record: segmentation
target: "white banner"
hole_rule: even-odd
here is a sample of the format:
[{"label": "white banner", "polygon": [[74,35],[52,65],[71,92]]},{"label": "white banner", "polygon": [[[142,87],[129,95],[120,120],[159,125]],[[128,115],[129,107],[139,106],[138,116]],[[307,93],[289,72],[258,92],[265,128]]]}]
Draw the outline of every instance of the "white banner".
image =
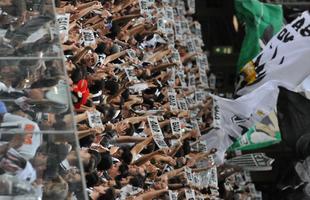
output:
[{"label": "white banner", "polygon": [[184,88],[188,87],[187,86],[185,79],[185,77],[184,70],[179,69],[176,74],[178,75],[176,76],[178,76],[181,83],[181,87]]},{"label": "white banner", "polygon": [[154,140],[157,145],[160,149],[163,148],[167,148],[168,146],[164,140],[164,137],[160,127],[159,123],[157,119],[157,117],[153,116],[148,116],[148,121],[153,137]]},{"label": "white banner", "polygon": [[186,200],[195,200],[195,194],[194,190],[190,189],[185,189],[185,192]]},{"label": "white banner", "polygon": [[172,117],[171,119],[170,117],[170,122],[171,128],[173,135],[176,135],[181,134],[181,124],[179,118]]},{"label": "white banner", "polygon": [[174,67],[170,68],[167,68],[167,73],[171,73],[170,79],[167,81],[170,87],[174,87],[175,85],[175,78],[176,72],[174,71],[176,71]]},{"label": "white banner", "polygon": [[172,192],[174,191],[169,190],[169,200],[178,200],[178,193],[176,192]]},{"label": "white banner", "polygon": [[129,81],[138,81],[138,79],[135,74],[134,68],[132,67],[127,67],[129,68],[125,68],[125,72]]},{"label": "white banner", "polygon": [[183,98],[179,98],[181,99],[178,99],[177,103],[180,110],[184,110],[184,111],[188,110],[188,107],[185,99]]},{"label": "white banner", "polygon": [[237,89],[237,94],[242,95],[247,94],[267,82],[273,80],[279,81],[279,86],[285,84],[294,88],[304,80],[310,73],[310,69],[309,65],[310,61],[310,16],[308,10],[302,14],[302,15],[286,26],[276,35],[271,39],[261,53],[254,59],[245,65],[240,74],[240,80]]},{"label": "white banner", "polygon": [[68,35],[69,30],[70,14],[71,13],[66,13],[64,14],[57,14],[56,17],[59,29],[59,33],[64,36],[64,38],[62,42],[66,42],[69,38],[69,33]]},{"label": "white banner", "polygon": [[174,92],[168,92],[168,98],[171,112],[172,111],[177,111],[178,109],[177,98],[177,94]]},{"label": "white banner", "polygon": [[90,46],[96,44],[96,40],[94,34],[94,32],[92,30],[82,29],[82,34],[83,38],[84,46]]},{"label": "white banner", "polygon": [[155,5],[155,0],[139,0],[140,11],[141,15],[148,14],[149,14],[154,10],[153,6]]},{"label": "white banner", "polygon": [[103,127],[103,124],[101,119],[100,112],[95,110],[96,111],[86,111],[88,119],[89,125],[92,128],[99,127]]}]

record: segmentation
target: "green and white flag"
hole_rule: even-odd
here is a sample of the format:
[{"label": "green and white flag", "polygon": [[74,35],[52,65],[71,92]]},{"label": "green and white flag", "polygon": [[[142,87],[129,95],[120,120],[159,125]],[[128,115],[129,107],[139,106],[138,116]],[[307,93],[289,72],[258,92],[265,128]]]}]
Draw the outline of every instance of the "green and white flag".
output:
[{"label": "green and white flag", "polygon": [[240,53],[239,59],[237,65],[237,71],[239,72],[244,65],[249,61],[258,55],[262,48],[269,40],[275,34],[280,30],[283,24],[283,14],[281,5],[277,5],[265,3],[263,3],[257,0],[235,0],[235,5],[236,13],[237,17],[240,22],[245,24],[245,36]]},{"label": "green and white flag", "polygon": [[281,134],[279,130],[277,118],[275,112],[272,112],[269,116],[263,119],[261,123],[256,123],[256,125],[252,127],[243,135],[236,141],[232,144],[228,150],[228,151],[245,150],[250,150],[259,149],[270,146],[277,143],[281,142]]}]

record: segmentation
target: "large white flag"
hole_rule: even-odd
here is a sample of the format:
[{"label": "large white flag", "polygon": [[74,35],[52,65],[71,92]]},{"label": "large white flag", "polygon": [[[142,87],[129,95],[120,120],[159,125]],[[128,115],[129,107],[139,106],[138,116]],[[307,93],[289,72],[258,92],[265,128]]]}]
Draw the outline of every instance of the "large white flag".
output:
[{"label": "large white flag", "polygon": [[244,67],[240,73],[239,79],[236,92],[239,95],[243,95],[248,93],[263,85],[265,83],[272,80],[276,80],[282,86],[287,85],[294,88],[302,82],[310,73],[310,15],[308,11],[305,11],[302,15],[286,26],[276,35],[271,39],[261,53]]},{"label": "large white flag", "polygon": [[[212,96],[214,101],[213,104],[213,118],[214,122],[213,127],[221,130],[233,138],[237,139],[238,138],[257,122],[261,121],[265,116],[269,115],[271,111],[273,111],[276,106],[278,96],[279,92],[278,85],[279,83],[275,81],[269,81],[254,91],[236,99],[235,100],[222,98],[214,95]],[[286,87],[291,89],[289,86],[285,85]]]},{"label": "large white flag", "polygon": [[216,147],[217,151],[215,154],[215,162],[218,164],[222,164],[224,160],[226,150],[233,144],[233,141],[228,137],[230,136],[226,134],[220,129],[212,129],[211,131],[201,137],[200,139],[207,142],[207,149],[210,150],[211,150]]}]

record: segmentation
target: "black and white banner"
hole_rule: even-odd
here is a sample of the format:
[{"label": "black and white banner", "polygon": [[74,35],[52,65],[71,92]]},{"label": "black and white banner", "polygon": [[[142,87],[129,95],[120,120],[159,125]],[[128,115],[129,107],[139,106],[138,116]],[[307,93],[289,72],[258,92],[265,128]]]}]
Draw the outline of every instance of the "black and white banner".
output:
[{"label": "black and white banner", "polygon": [[177,95],[175,92],[168,92],[168,97],[170,109],[172,111],[178,111],[178,108]]},{"label": "black and white banner", "polygon": [[56,17],[60,35],[63,35],[64,37],[63,42],[66,42],[69,38],[69,27],[70,17],[70,13],[67,13],[63,14],[57,14]]},{"label": "black and white banner", "polygon": [[185,194],[186,200],[195,200],[195,194],[194,190],[190,189],[185,189]]},{"label": "black and white banner", "polygon": [[83,28],[82,33],[83,38],[84,46],[90,46],[96,44],[96,40],[94,34],[94,32],[92,30],[84,29]]},{"label": "black and white banner", "polygon": [[137,78],[133,67],[127,67],[129,68],[125,68],[125,72],[129,81],[138,81],[138,78]]},{"label": "black and white banner", "polygon": [[160,127],[158,120],[156,116],[148,116],[147,120],[148,120],[149,125],[153,136],[153,138],[155,142],[160,149],[163,148],[167,148],[168,146],[165,141],[164,138],[163,134]]},{"label": "black and white banner", "polygon": [[169,200],[178,200],[178,193],[176,192],[172,192],[174,191],[169,190]]},{"label": "black and white banner", "polygon": [[185,99],[184,98],[180,98],[180,100],[179,98],[177,102],[179,110],[182,110],[187,111],[188,109],[188,107]]},{"label": "black and white banner", "polygon": [[274,80],[278,81],[281,86],[287,85],[294,88],[304,80],[310,73],[310,69],[309,65],[310,61],[310,16],[308,11],[305,11],[302,15],[286,26],[277,34],[271,39],[263,50],[258,56],[248,63],[246,65],[240,72],[239,81],[236,93],[239,95],[243,95],[248,93],[263,85],[266,82]]},{"label": "black and white banner", "polygon": [[101,119],[100,112],[98,111],[86,111],[88,119],[89,125],[91,128],[102,127],[103,127],[103,124]]},{"label": "black and white banner", "polygon": [[171,119],[170,117],[170,122],[171,128],[173,135],[180,135],[181,133],[181,123],[179,119],[180,118],[173,117]]}]

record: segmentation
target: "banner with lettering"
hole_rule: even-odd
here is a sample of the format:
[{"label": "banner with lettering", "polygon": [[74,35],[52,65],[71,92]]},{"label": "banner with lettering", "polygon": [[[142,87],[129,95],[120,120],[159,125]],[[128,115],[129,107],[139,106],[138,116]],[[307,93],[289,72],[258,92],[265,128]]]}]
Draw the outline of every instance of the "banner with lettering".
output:
[{"label": "banner with lettering", "polygon": [[305,11],[302,15],[287,25],[269,41],[261,53],[255,58],[246,64],[242,69],[239,75],[239,80],[236,92],[239,95],[243,95],[248,93],[259,87],[265,83],[272,80],[278,81],[281,86],[287,85],[294,88],[304,80],[310,73],[309,62],[310,64],[310,15],[308,11]]}]

